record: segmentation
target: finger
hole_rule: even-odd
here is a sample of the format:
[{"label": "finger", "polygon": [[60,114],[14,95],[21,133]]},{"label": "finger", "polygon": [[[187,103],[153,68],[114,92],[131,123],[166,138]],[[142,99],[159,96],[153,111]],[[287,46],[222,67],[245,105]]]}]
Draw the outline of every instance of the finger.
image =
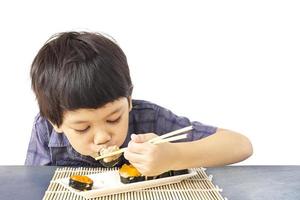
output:
[{"label": "finger", "polygon": [[141,154],[134,153],[129,151],[130,150],[126,150],[124,153],[125,160],[126,158],[129,162],[134,163],[143,163],[145,159],[145,157]]},{"label": "finger", "polygon": [[132,134],[131,137],[132,141],[136,142],[137,143],[142,143],[146,142],[151,139],[155,137],[157,137],[157,135],[153,133],[144,133],[146,134],[141,134],[135,135],[137,134]]},{"label": "finger", "polygon": [[146,154],[150,151],[151,151],[152,148],[154,148],[154,144],[146,143],[148,142],[144,143],[137,143],[133,141],[131,141],[128,143],[128,147],[127,150],[133,153],[142,154]]},{"label": "finger", "polygon": [[143,164],[141,163],[131,163],[142,175],[149,176],[155,176],[161,174],[156,172],[152,170],[151,170]]}]

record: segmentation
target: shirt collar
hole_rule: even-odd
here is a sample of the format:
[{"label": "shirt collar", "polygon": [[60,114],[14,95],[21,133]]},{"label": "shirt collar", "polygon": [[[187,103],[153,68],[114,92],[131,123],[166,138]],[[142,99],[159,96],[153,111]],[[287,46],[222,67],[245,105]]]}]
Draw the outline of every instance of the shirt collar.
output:
[{"label": "shirt collar", "polygon": [[70,146],[70,144],[64,133],[58,133],[53,129],[52,128],[52,133],[51,131],[49,142],[48,147],[65,147]]}]

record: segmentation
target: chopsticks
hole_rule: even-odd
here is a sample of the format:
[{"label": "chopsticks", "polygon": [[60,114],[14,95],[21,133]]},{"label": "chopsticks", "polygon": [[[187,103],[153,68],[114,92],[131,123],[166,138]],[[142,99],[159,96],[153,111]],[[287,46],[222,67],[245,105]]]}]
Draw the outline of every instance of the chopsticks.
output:
[{"label": "chopsticks", "polygon": [[[159,144],[168,142],[175,141],[183,139],[187,137],[187,134],[179,135],[180,134],[187,132],[193,129],[192,125],[181,129],[176,130],[165,134],[154,138],[146,142],[154,144]],[[98,160],[115,155],[122,153],[128,148],[126,147],[121,149],[120,149],[116,151],[103,155],[96,157],[95,160]],[[175,137],[170,137],[173,136]],[[175,136],[176,135],[178,136]]]}]

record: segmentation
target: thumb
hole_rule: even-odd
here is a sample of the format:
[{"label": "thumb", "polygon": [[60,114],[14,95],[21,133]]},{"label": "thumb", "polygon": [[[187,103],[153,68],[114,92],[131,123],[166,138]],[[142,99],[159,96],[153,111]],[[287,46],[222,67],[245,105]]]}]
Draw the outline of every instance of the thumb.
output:
[{"label": "thumb", "polygon": [[146,142],[151,139],[155,137],[157,137],[157,135],[153,133],[146,133],[144,134],[137,134],[139,135],[135,134],[132,134],[131,137],[132,141],[138,143],[142,143]]}]

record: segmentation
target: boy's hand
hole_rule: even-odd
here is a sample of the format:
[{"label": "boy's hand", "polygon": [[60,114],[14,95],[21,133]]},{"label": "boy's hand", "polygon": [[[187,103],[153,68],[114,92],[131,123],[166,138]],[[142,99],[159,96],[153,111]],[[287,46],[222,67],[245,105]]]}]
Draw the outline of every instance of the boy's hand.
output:
[{"label": "boy's hand", "polygon": [[140,173],[147,176],[155,176],[163,173],[172,169],[172,165],[176,158],[175,159],[176,154],[173,147],[172,143],[154,144],[147,143],[147,141],[158,136],[153,133],[149,133],[143,134],[138,135],[132,134],[131,137],[131,141],[129,142],[127,150],[124,153],[124,157],[133,165],[137,168]]}]

